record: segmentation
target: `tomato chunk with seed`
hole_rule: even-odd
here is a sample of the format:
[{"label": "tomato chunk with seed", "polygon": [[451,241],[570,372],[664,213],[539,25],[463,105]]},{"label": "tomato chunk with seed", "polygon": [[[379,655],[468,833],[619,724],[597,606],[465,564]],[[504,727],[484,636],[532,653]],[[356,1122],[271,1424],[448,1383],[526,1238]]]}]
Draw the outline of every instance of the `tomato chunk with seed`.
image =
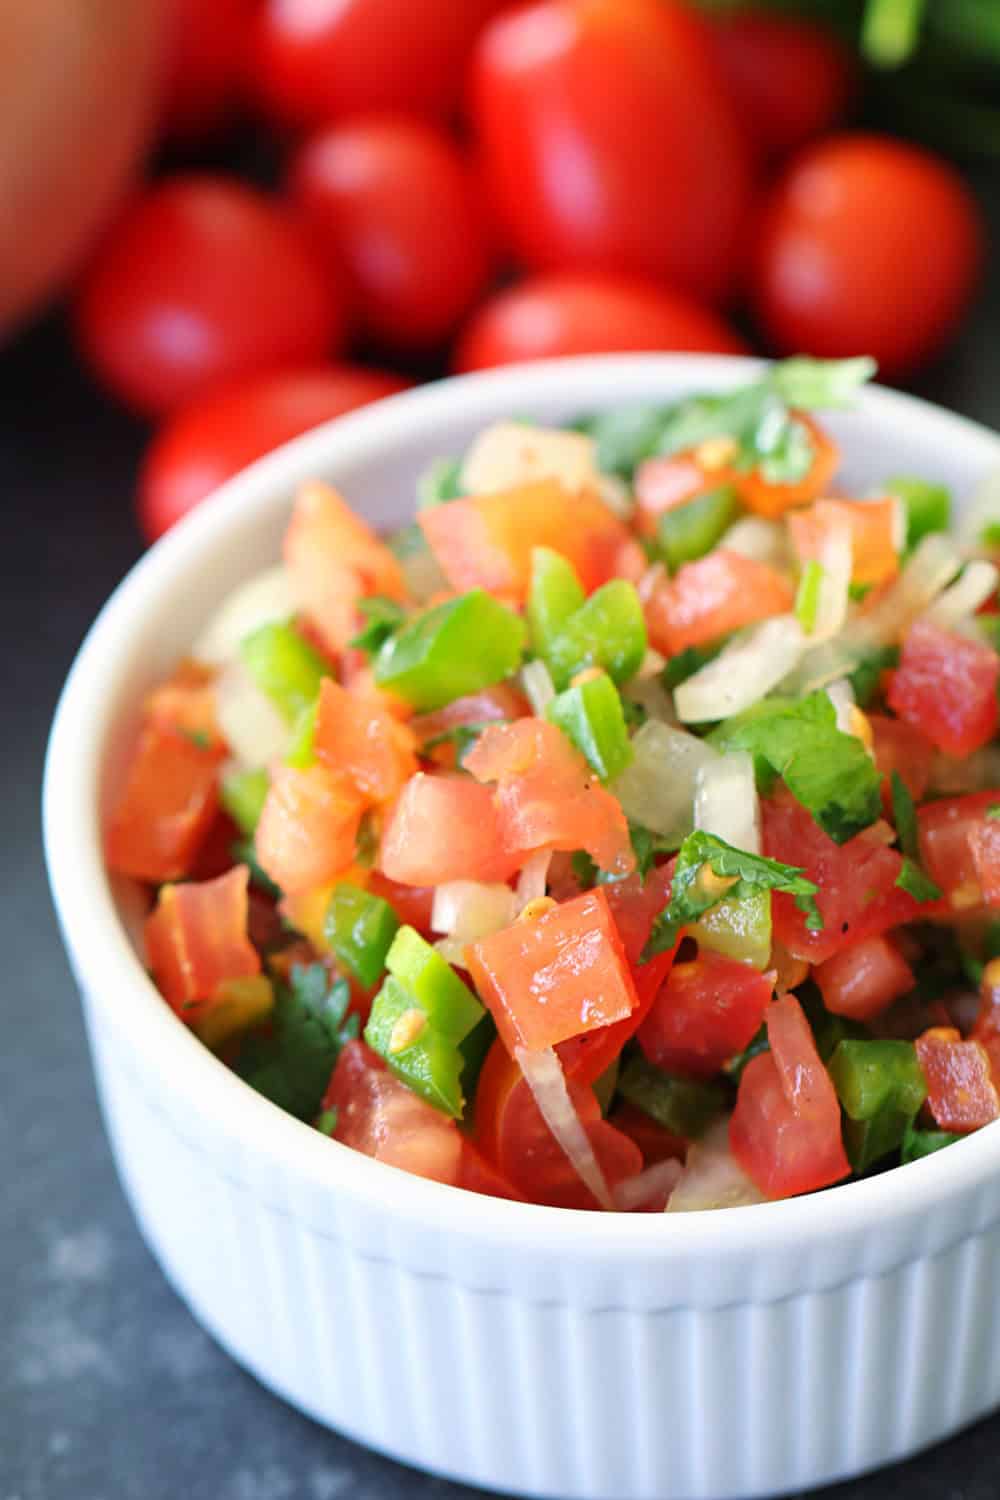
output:
[{"label": "tomato chunk with seed", "polygon": [[997,697],[1000,657],[986,645],[943,629],[927,621],[918,621],[911,627],[904,642],[899,668],[892,674],[888,694],[889,705],[900,718],[920,731],[932,744],[950,756],[963,757],[984,746],[996,734],[1000,720]]},{"label": "tomato chunk with seed", "polygon": [[897,949],[884,935],[866,939],[840,952],[814,968],[813,977],[820,989],[826,1007],[831,1013],[862,1021],[868,1020],[882,1013],[896,999],[910,991],[915,983],[915,975]]},{"label": "tomato chunk with seed", "polygon": [[349,692],[332,678],[324,678],[321,683],[314,737],[314,749],[317,759],[332,771],[343,773],[351,780],[362,797],[374,803],[384,802],[396,796],[404,783],[417,769],[413,733],[389,713],[378,700]]},{"label": "tomato chunk with seed", "polygon": [[939,1027],[927,1031],[916,1040],[917,1055],[928,1084],[927,1105],[939,1129],[956,1133],[968,1133],[1000,1117],[1000,1099],[993,1081],[989,1054],[979,1040],[963,1040],[957,1028]]},{"label": "tomato chunk with seed", "polygon": [[343,1046],[321,1106],[338,1112],[333,1138],[375,1159],[429,1179],[450,1184],[458,1182],[462,1151],[462,1138],[454,1122],[425,1101],[390,1073],[380,1058],[358,1039]]},{"label": "tomato chunk with seed", "polygon": [[689,647],[708,644],[737,629],[792,609],[794,597],[790,583],[778,570],[767,564],[721,548],[700,559],[683,565],[672,579],[662,579],[646,605],[646,620],[651,644],[669,658]]},{"label": "tomato chunk with seed", "polygon": [[154,722],[145,727],[125,773],[124,786],[106,831],[105,851],[109,866],[118,873],[157,883],[187,875],[219,812],[218,784],[220,763],[226,753],[219,745],[204,747],[183,732]]},{"label": "tomato chunk with seed", "polygon": [[731,1148],[740,1166],[767,1198],[777,1199],[808,1192],[836,1183],[851,1173],[842,1141],[840,1108],[835,1089],[817,1053],[810,1028],[795,997],[788,995],[770,1005],[767,1020],[770,1051],[752,1059],[743,1071],[729,1132]]},{"label": "tomato chunk with seed", "polygon": [[240,864],[224,875],[210,881],[163,885],[155,908],[146,921],[144,931],[147,958],[161,992],[173,1008],[187,1020],[195,1019],[221,982],[257,975],[261,967],[259,955],[248,938],[248,868]]},{"label": "tomato chunk with seed", "polygon": [[262,868],[287,895],[329,884],[352,863],[363,805],[355,786],[345,777],[317,764],[306,768],[278,767],[274,772],[255,835],[257,858]]},{"label": "tomato chunk with seed", "polygon": [[1000,875],[1000,854],[994,829],[1000,830],[1000,824],[991,817],[991,809],[1000,808],[1000,790],[934,800],[917,810],[921,858],[928,875],[941,889],[950,907],[958,911],[972,909],[997,899],[996,894]]},{"label": "tomato chunk with seed", "polygon": [[893,497],[865,501],[822,499],[807,509],[791,512],[788,517],[788,526],[797,554],[802,561],[821,560],[825,541],[831,528],[846,520],[850,532],[852,548],[852,582],[861,585],[880,585],[891,580],[899,570],[898,533],[899,502]]},{"label": "tomato chunk with seed", "polygon": [[747,965],[707,951],[691,961],[675,964],[655,997],[650,1012],[638,1032],[639,1042],[649,1061],[669,1072],[697,1078],[712,1078],[728,1059],[745,1048],[761,1026],[773,993],[773,975],[763,975]]},{"label": "tomato chunk with seed", "polygon": [[466,777],[419,773],[408,781],[390,808],[383,828],[379,859],[381,871],[392,880],[405,885],[430,886],[457,879],[497,882],[507,880],[519,866],[522,857],[505,846],[500,818],[491,790]]},{"label": "tomato chunk with seed", "polygon": [[555,906],[534,920],[521,920],[467,948],[467,966],[479,994],[491,1012],[505,1046],[511,1054],[518,1047],[536,1051],[630,1017],[638,1002],[626,955],[602,888]]}]

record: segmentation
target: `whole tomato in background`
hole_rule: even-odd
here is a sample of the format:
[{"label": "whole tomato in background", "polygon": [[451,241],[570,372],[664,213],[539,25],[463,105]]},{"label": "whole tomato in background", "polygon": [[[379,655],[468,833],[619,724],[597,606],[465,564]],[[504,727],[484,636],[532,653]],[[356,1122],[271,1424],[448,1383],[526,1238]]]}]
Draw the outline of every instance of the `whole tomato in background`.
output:
[{"label": "whole tomato in background", "polygon": [[322,359],[338,350],[345,330],[341,294],[328,269],[319,261],[304,230],[264,194],[233,179],[188,173],[162,180],[128,204],[82,281],[73,312],[80,349],[107,386],[127,405],[150,416],[166,412],[224,380]]},{"label": "whole tomato in background", "polygon": [[642,278],[574,272],[555,272],[529,277],[496,293],[474,313],[460,336],[453,357],[453,368],[460,373],[520,361],[588,353],[637,350],[660,350],[747,353],[747,346],[715,312],[688,296]]},{"label": "whole tomato in background", "polygon": [[181,140],[198,139],[218,128],[232,113],[242,95],[246,79],[248,47],[252,27],[258,8],[258,0],[170,0],[172,11],[169,22],[162,119],[167,134]]},{"label": "whole tomato in background", "polygon": [[71,274],[101,228],[133,171],[155,117],[166,15],[163,0],[33,0],[28,4],[7,3],[3,8],[3,38],[0,54],[3,120],[0,148],[0,335]]},{"label": "whole tomato in background", "polygon": [[313,127],[369,112],[395,111],[443,119],[453,114],[461,95],[466,60],[483,22],[500,9],[504,0],[263,0],[255,40],[255,91],[262,110],[282,126]]},{"label": "whole tomato in background", "polygon": [[516,254],[531,266],[629,272],[658,276],[709,300],[724,296],[732,283],[751,191],[748,150],[714,56],[711,35],[701,17],[678,0],[537,0],[502,14],[483,31],[473,59],[471,85],[474,118],[495,203]]},{"label": "whole tomato in background", "polygon": [[140,476],[138,506],[140,524],[147,539],[153,541],[215,489],[247,465],[283,443],[343,413],[407,388],[408,382],[393,374],[348,364],[334,365],[254,377],[229,385],[183,409],[162,428],[147,451]]},{"label": "whole tomato in background", "polygon": [[442,130],[420,121],[397,118],[370,118],[331,129],[306,143],[292,162],[288,185],[289,195],[348,289],[355,325],[380,345],[398,349],[432,348],[445,340],[486,287],[491,268],[483,202],[471,168],[457,145]]},{"label": "whole tomato in background", "polygon": [[984,227],[975,201],[956,169],[922,149],[889,138],[858,133],[824,138],[795,157],[765,201],[755,247],[752,272],[752,308],[767,339],[780,353],[804,350],[818,356],[874,355],[883,377],[895,378],[913,371],[939,350],[964,312],[984,255]]}]

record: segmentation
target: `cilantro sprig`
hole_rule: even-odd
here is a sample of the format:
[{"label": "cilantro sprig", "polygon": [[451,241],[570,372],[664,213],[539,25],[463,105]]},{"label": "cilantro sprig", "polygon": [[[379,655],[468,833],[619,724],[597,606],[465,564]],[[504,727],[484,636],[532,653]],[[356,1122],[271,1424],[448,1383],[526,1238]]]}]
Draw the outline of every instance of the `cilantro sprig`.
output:
[{"label": "cilantro sprig", "polygon": [[345,979],[332,980],[322,963],[294,966],[287,982],[277,985],[275,1003],[268,1027],[250,1035],[244,1042],[235,1069],[254,1089],[299,1118],[309,1121],[317,1115],[323,1096],[343,1045],[359,1034],[359,1017],[355,1014],[347,1015],[351,992]]}]

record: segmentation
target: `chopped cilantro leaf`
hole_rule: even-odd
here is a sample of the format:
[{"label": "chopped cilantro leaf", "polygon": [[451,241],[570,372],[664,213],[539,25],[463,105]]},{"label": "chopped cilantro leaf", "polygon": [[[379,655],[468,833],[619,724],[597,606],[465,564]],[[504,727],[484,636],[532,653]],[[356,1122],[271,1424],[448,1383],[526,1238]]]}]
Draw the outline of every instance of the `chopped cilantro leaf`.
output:
[{"label": "chopped cilantro leaf", "polygon": [[903,864],[895,885],[908,893],[917,901],[922,903],[935,901],[941,899],[942,893],[938,886],[930,879],[913,859],[904,856]]},{"label": "chopped cilantro leaf", "polygon": [[893,770],[891,777],[891,790],[893,818],[900,847],[906,856],[915,861],[919,858],[919,845],[918,826],[914,801],[905,784],[897,771]]},{"label": "chopped cilantro leaf", "polygon": [[361,650],[372,659],[381,647],[400,627],[406,619],[406,612],[396,601],[381,595],[373,595],[360,601],[358,606],[366,621],[364,629],[347,643],[352,647]]},{"label": "chopped cilantro leaf", "polygon": [[314,1119],[343,1045],[358,1035],[359,1020],[356,1014],[347,1015],[351,989],[343,978],[332,981],[322,963],[293,967],[288,982],[277,986],[274,1008],[267,1027],[246,1037],[235,1069],[256,1090],[301,1119]]}]

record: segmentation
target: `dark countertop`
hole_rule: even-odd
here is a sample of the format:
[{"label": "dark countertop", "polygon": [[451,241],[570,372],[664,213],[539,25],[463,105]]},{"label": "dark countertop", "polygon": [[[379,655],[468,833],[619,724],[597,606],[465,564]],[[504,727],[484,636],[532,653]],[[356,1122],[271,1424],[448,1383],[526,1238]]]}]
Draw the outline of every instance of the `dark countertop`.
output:
[{"label": "dark countertop", "polygon": [[[58,690],[76,648],[101,602],[141,551],[130,509],[130,491],[144,432],[100,398],[77,370],[58,321],[42,324],[0,354],[1,638],[7,646],[5,728],[0,746],[5,804],[0,948],[13,964],[4,988],[0,1081],[5,1163],[0,1229],[0,1500],[335,1500],[394,1500],[398,1496],[471,1497],[473,1491],[412,1473],[318,1427],[271,1396],[216,1348],[173,1293],[140,1239],[116,1179],[99,1118],[77,1001],[53,918],[41,859],[38,804],[44,742]],[[904,1466],[824,1493],[842,1500],[886,1500],[902,1491],[912,1500],[997,1500],[1000,1495],[1000,1415]],[[995,276],[957,349],[919,385],[922,394],[1000,427],[1000,276]],[[994,231],[1000,245],[1000,193],[994,192]]]}]

